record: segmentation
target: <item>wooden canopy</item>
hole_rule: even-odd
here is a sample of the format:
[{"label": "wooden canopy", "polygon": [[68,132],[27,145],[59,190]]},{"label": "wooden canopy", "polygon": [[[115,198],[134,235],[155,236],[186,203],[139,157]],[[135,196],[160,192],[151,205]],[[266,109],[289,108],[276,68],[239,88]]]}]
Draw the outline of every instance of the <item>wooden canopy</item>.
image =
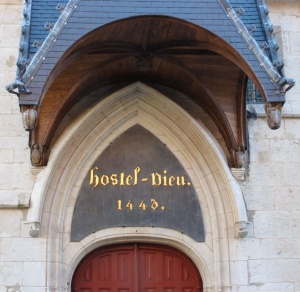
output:
[{"label": "wooden canopy", "polygon": [[[229,152],[244,150],[246,146],[246,135],[245,98],[247,79],[250,77],[259,90],[264,94],[261,84],[249,65],[228,43],[212,33],[200,27],[174,18],[153,16],[131,18],[111,23],[93,31],[83,37],[67,50],[51,72],[42,92],[41,102],[38,108],[38,123],[35,130],[31,132],[31,144],[43,145],[43,156],[38,165],[46,165],[50,150],[52,140],[55,132],[63,118],[74,105],[82,98],[88,94],[109,85],[110,90],[106,92],[99,99],[103,98],[111,92],[136,81],[141,81],[155,88],[162,85],[182,93],[189,97],[192,102],[202,107],[217,126],[225,142]],[[230,164],[235,166],[234,157]],[[178,105],[184,106],[181,102],[177,100]]]}]

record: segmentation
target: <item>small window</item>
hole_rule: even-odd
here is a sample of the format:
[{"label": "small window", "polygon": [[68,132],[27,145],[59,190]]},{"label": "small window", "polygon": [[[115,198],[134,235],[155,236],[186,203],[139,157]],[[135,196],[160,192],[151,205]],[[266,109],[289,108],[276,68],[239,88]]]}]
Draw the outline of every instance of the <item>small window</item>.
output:
[{"label": "small window", "polygon": [[246,100],[247,104],[260,104],[264,103],[264,101],[259,91],[251,80],[249,78],[247,86]]}]

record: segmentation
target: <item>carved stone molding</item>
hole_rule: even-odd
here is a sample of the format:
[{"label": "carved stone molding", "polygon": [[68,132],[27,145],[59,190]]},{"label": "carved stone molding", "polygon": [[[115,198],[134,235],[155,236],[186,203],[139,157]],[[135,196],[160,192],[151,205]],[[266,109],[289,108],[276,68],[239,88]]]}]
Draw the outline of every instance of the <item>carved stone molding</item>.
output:
[{"label": "carved stone molding", "polygon": [[38,113],[35,106],[30,108],[27,108],[23,106],[21,107],[22,113],[22,117],[24,129],[27,131],[31,131],[35,129],[36,123],[37,123]]},{"label": "carved stone molding", "polygon": [[267,122],[269,127],[274,130],[279,128],[281,124],[281,119],[282,103],[280,103],[266,102],[264,106],[265,112],[266,112]]},{"label": "carved stone molding", "polygon": [[1,191],[0,196],[0,209],[20,209],[27,208],[29,207],[30,199],[30,193],[26,193],[22,191]]},{"label": "carved stone molding", "polygon": [[240,147],[235,147],[231,149],[231,154],[234,168],[241,168],[244,164],[245,151],[245,147],[243,146],[238,146]]},{"label": "carved stone molding", "polygon": [[29,224],[29,235],[32,237],[37,237],[39,235],[40,229],[40,221],[34,220],[36,221],[28,221],[23,223],[28,224]]},{"label": "carved stone molding", "polygon": [[234,178],[238,181],[244,181],[245,179],[245,168],[231,168],[231,172]]},{"label": "carved stone molding", "polygon": [[37,144],[33,144],[31,147],[31,157],[30,155],[32,165],[35,166],[42,166],[43,164],[43,155],[46,150],[46,147],[45,149],[44,145]]},{"label": "carved stone molding", "polygon": [[248,228],[249,222],[245,221],[238,221],[240,222],[236,222],[236,227],[237,235],[240,239],[241,238],[245,237],[248,233]]},{"label": "carved stone molding", "polygon": [[230,286],[218,286],[214,287],[208,287],[204,288],[204,290],[202,291],[207,292],[230,292],[232,291],[232,287]]},{"label": "carved stone molding", "polygon": [[36,178],[41,171],[45,169],[45,167],[36,167],[32,166],[30,170],[32,178],[35,179],[36,179]]},{"label": "carved stone molding", "polygon": [[51,287],[46,287],[46,291],[52,292],[56,291],[54,292],[67,292],[71,291],[71,290],[70,286],[59,287],[49,286]]}]

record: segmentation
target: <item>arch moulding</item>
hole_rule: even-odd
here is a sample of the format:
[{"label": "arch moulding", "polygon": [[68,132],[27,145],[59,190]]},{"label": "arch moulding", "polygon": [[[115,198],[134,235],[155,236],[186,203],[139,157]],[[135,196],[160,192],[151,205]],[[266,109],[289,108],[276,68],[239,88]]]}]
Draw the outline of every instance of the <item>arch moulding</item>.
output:
[{"label": "arch moulding", "polygon": [[[230,260],[228,250],[228,239],[244,236],[247,230],[238,230],[235,226],[247,223],[246,209],[240,187],[232,176],[221,148],[214,138],[200,121],[196,121],[185,111],[161,93],[142,83],[137,82],[117,91],[85,111],[67,127],[52,149],[48,165],[38,176],[31,197],[31,206],[28,212],[27,223],[31,223],[30,234],[47,238],[47,259],[47,287],[65,287],[70,280],[76,266],[84,256],[97,247],[118,242],[137,241],[155,242],[170,245],[183,251],[193,260],[198,267],[207,291],[213,287],[230,287]],[[194,186],[202,210],[205,233],[205,242],[197,242],[186,235],[174,230],[154,227],[118,227],[99,231],[88,236],[79,242],[70,242],[71,221],[76,200],[82,182],[95,160],[110,143],[121,134],[135,124],[139,124],[161,140],[173,153],[188,173]]]}]

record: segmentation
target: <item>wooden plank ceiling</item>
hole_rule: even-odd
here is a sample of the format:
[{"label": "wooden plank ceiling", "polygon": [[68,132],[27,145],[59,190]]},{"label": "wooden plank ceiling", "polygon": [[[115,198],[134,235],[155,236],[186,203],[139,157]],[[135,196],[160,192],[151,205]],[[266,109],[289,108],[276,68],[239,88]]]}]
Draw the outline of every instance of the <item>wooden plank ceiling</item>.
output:
[{"label": "wooden plank ceiling", "polygon": [[[201,28],[171,18],[153,17],[133,18],[110,24],[91,32],[75,44],[71,49],[66,52],[53,71],[43,91],[42,101],[39,108],[39,121],[33,136],[36,143],[49,148],[54,134],[62,119],[74,104],[78,102],[81,98],[107,84],[114,85],[116,89],[138,80],[147,83],[163,85],[185,93],[194,102],[202,107],[216,124],[223,137],[229,151],[237,147],[246,146],[245,131],[245,87],[248,75],[259,87],[259,83],[249,67],[237,53],[225,42],[220,38]],[[47,150],[42,164],[46,164],[50,149]]]}]

